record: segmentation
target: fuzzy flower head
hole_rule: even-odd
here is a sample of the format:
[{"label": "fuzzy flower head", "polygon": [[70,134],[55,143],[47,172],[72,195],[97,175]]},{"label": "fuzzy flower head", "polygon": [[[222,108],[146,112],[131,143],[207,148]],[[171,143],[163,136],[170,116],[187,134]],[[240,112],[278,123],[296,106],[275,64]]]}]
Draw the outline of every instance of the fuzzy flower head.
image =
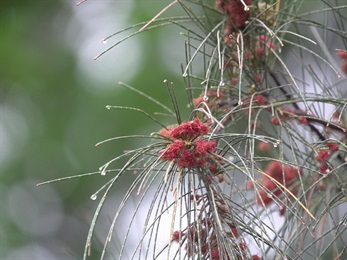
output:
[{"label": "fuzzy flower head", "polygon": [[239,28],[244,26],[249,17],[249,8],[246,7],[251,4],[250,0],[239,1],[241,0],[217,0],[216,3],[216,9],[221,11],[227,15],[230,20],[232,27],[234,27]]},{"label": "fuzzy flower head", "polygon": [[205,135],[208,133],[209,127],[201,122],[198,118],[194,120],[189,122],[184,122],[177,126],[173,127],[169,127],[168,129],[164,129],[160,131],[160,134],[168,138],[173,139],[178,139],[187,141],[191,141],[198,137],[199,136]]},{"label": "fuzzy flower head", "polygon": [[209,127],[201,122],[198,118],[194,120],[189,122],[184,122],[177,126],[166,129],[161,130],[160,134],[168,139],[169,143],[165,149],[160,151],[159,154],[162,160],[174,161],[179,167],[184,168],[192,168],[197,167],[212,166],[213,162],[210,154],[215,152],[216,147],[216,143],[213,141],[206,141],[201,138],[208,133]]}]

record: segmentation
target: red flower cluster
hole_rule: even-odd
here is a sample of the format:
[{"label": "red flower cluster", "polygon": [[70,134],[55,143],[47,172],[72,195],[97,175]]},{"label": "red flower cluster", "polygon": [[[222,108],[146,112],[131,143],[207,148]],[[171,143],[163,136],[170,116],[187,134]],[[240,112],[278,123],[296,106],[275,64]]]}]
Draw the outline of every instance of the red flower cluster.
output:
[{"label": "red flower cluster", "polygon": [[329,168],[326,162],[331,156],[331,155],[339,150],[339,146],[337,142],[333,141],[330,141],[326,143],[324,148],[320,150],[316,156],[316,160],[321,164],[319,167],[319,171],[324,174],[329,172]]},{"label": "red flower cluster", "polygon": [[270,49],[276,50],[276,46],[274,42],[272,42],[272,38],[264,35],[260,35],[260,36],[255,38],[255,45],[254,50],[255,56],[259,58],[264,56],[268,56],[270,52]]},{"label": "red flower cluster", "polygon": [[[264,172],[280,183],[288,189],[294,194],[296,193],[295,189],[291,188],[293,181],[297,178],[300,171],[297,167],[293,167],[288,165],[283,165],[282,163],[275,161],[271,161],[268,165]],[[265,187],[260,189],[259,189],[257,197],[257,203],[260,205],[266,205],[270,204],[273,200],[272,196],[278,196],[285,191],[276,183],[266,176],[264,175],[260,177],[259,182]]]},{"label": "red flower cluster", "polygon": [[170,140],[170,142],[165,150],[161,150],[159,154],[162,160],[174,161],[179,167],[183,168],[204,167],[206,166],[211,167],[215,166],[210,154],[211,153],[215,152],[216,146],[215,141],[207,141],[199,139],[199,138],[208,133],[209,127],[201,122],[198,118],[194,120],[189,122],[184,122],[177,126],[166,129],[161,130],[159,133]]},{"label": "red flower cluster", "polygon": [[[245,9],[245,5],[239,0],[217,0],[216,3],[216,9],[220,10],[224,13],[229,17],[229,19],[226,25],[228,32],[227,34],[231,33],[231,32],[235,31],[235,28],[242,28],[245,24],[249,17],[249,11]],[[250,0],[244,0],[243,2],[247,5],[248,5],[252,4]]]},{"label": "red flower cluster", "polygon": [[320,150],[317,156],[316,155],[316,159],[318,162],[322,162],[327,160],[328,158],[329,160],[330,155],[328,151],[326,150]]},{"label": "red flower cluster", "polygon": [[198,118],[194,120],[189,122],[184,122],[179,125],[174,127],[170,127],[166,129],[160,130],[160,134],[166,137],[173,139],[180,139],[190,141],[194,140],[196,138],[201,135],[205,135],[208,133],[209,127],[201,122]]}]

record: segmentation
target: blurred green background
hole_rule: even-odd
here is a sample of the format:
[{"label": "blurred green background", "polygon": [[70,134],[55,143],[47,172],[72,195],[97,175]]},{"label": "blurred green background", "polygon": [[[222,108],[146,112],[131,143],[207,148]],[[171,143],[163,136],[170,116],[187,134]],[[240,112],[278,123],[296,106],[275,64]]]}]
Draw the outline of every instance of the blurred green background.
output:
[{"label": "blurred green background", "polygon": [[[143,91],[169,105],[169,97],[163,83],[164,78],[174,82],[180,96],[183,92],[180,65],[184,60],[184,38],[179,35],[179,28],[171,27],[169,33],[167,27],[143,33],[121,44],[94,62],[95,56],[129,33],[125,32],[103,44],[103,38],[121,29],[136,23],[149,20],[171,1],[133,1],[109,0],[99,1],[89,0],[77,7],[75,0],[1,0],[0,16],[1,70],[1,112],[0,131],[1,194],[0,259],[81,259],[90,222],[97,204],[89,198],[110,177],[97,175],[73,179],[36,187],[38,182],[95,171],[102,165],[125,150],[138,147],[142,143],[122,140],[95,147],[96,142],[119,135],[134,134],[147,134],[161,129],[143,115],[132,111],[106,110],[105,105],[123,105],[141,108],[150,113],[163,112],[160,108],[142,97],[117,85],[120,80]],[[163,122],[173,123],[175,119],[159,118]],[[178,7],[174,7],[166,15],[177,13]]]}]

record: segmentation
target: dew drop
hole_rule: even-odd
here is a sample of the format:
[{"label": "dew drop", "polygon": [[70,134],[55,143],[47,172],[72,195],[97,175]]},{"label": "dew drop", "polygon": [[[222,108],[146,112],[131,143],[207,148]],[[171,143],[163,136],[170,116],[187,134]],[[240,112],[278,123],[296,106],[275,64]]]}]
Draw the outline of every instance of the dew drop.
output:
[{"label": "dew drop", "polygon": [[276,149],[278,145],[278,143],[275,143],[273,145]]},{"label": "dew drop", "polygon": [[243,103],[243,102],[240,98],[238,101],[238,105],[242,105]]},{"label": "dew drop", "polygon": [[111,109],[111,107],[112,106],[108,105],[107,104],[106,109]]},{"label": "dew drop", "polygon": [[231,155],[229,157],[228,155],[228,160],[232,162],[236,161],[235,160],[235,157]]},{"label": "dew drop", "polygon": [[104,44],[108,43],[107,42],[107,39],[103,39],[102,42]]},{"label": "dew drop", "polygon": [[187,77],[187,73],[183,73],[182,77]]},{"label": "dew drop", "polygon": [[106,170],[104,169],[106,168],[102,169],[101,174],[103,176],[107,175],[106,174]]},{"label": "dew drop", "polygon": [[208,101],[209,97],[208,99],[208,96],[204,95],[203,98],[204,101]]},{"label": "dew drop", "polygon": [[95,194],[94,194],[89,198],[92,200],[96,200],[97,199],[97,195]]},{"label": "dew drop", "polygon": [[249,9],[248,5],[247,7],[246,5],[244,8],[244,11],[248,11]]},{"label": "dew drop", "polygon": [[307,112],[307,115],[312,115],[312,113],[309,109]]}]

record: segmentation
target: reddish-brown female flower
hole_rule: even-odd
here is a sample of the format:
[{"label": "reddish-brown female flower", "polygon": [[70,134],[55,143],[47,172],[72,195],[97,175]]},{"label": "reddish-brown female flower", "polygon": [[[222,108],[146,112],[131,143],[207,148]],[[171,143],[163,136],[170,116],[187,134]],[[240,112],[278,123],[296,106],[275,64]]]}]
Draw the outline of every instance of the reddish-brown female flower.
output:
[{"label": "reddish-brown female flower", "polygon": [[333,152],[334,152],[339,150],[339,146],[337,142],[328,142],[326,145],[332,153]]},{"label": "reddish-brown female flower", "polygon": [[328,151],[329,150],[320,150],[317,156],[316,155],[316,159],[318,162],[322,162],[328,159],[329,159],[330,155]]},{"label": "reddish-brown female flower", "polygon": [[227,24],[231,27],[229,33],[236,30],[234,29],[236,28],[240,28],[244,27],[249,17],[249,10],[246,10],[245,6],[244,4],[248,5],[252,4],[250,0],[244,0],[243,3],[239,0],[219,0],[217,1],[216,2],[216,8],[226,14],[229,18],[230,19]]},{"label": "reddish-brown female flower", "polygon": [[188,168],[201,167],[214,165],[213,161],[210,154],[215,152],[216,146],[215,141],[206,141],[201,138],[208,133],[209,127],[201,122],[198,118],[194,120],[189,122],[184,122],[177,126],[166,129],[161,130],[160,133],[163,136],[169,139],[169,143],[165,149],[160,151],[160,155],[162,160],[174,161],[180,168]]}]

